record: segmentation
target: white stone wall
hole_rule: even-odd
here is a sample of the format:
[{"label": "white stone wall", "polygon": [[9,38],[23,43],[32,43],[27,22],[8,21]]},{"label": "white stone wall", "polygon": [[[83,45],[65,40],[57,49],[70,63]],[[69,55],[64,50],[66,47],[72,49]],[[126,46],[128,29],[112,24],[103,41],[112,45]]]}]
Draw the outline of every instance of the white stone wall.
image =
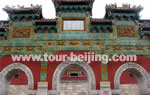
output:
[{"label": "white stone wall", "polygon": [[[61,83],[60,88],[61,86],[60,91],[60,95],[88,95],[88,83],[73,83],[69,82],[67,83]],[[140,95],[138,86],[135,84],[121,84],[120,86],[121,90],[121,94],[119,95]],[[28,95],[28,86],[26,85],[10,85],[9,88],[9,94],[7,95]]]},{"label": "white stone wall", "polygon": [[136,84],[122,84],[120,85],[121,93],[120,95],[140,95],[138,85]]},{"label": "white stone wall", "polygon": [[61,86],[60,91],[60,95],[88,95],[88,83],[61,83],[60,88]]},{"label": "white stone wall", "polygon": [[28,86],[26,85],[11,85],[9,86],[9,90],[8,93],[9,91],[8,95],[28,95]]}]

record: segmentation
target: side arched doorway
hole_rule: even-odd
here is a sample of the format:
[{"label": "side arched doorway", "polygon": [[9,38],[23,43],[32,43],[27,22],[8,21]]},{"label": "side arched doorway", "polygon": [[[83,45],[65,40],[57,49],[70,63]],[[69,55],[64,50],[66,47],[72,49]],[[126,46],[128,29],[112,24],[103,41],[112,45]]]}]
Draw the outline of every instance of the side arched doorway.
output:
[{"label": "side arched doorway", "polygon": [[[13,95],[14,92],[15,95],[19,95],[21,93],[25,95],[27,95],[30,93],[27,91],[32,90],[33,90],[34,86],[34,79],[31,71],[26,65],[19,63],[15,63],[11,64],[4,68],[0,73],[0,79],[2,85],[3,83],[3,89],[4,89],[6,90],[2,92],[7,94],[5,95],[9,94],[7,95]],[[22,89],[21,88],[17,88],[15,87],[13,91],[10,85],[10,83],[13,77],[16,77],[17,74],[17,78],[20,73],[24,73],[26,75],[27,79],[28,83],[27,81],[27,85],[26,87],[22,87]],[[19,92],[20,91],[24,91],[25,92]],[[21,90],[18,91],[18,89],[21,89]],[[12,92],[9,91],[12,90]],[[26,90],[26,93],[25,91],[23,90]]]},{"label": "side arched doorway", "polygon": [[[147,71],[141,66],[135,63],[128,63],[121,65],[116,72],[114,78],[114,87],[116,90],[120,90],[120,94],[118,95],[125,95],[121,93],[123,93],[123,89],[122,91],[121,86],[120,80],[121,76],[124,72],[128,72],[130,74],[136,79],[137,83],[136,86],[137,86],[136,88],[138,89],[133,89],[132,91],[134,92],[128,91],[127,91],[126,95],[130,95],[130,93],[138,93],[135,95],[139,94],[140,95],[145,95],[148,90],[149,85],[148,82],[149,76]],[[133,85],[129,86],[128,88],[130,87],[135,88],[131,86]]]},{"label": "side arched doorway", "polygon": [[[68,61],[63,62],[59,65],[58,66],[56,69],[56,71],[54,72],[52,84],[52,89],[56,91],[57,93],[57,95],[61,95],[61,93],[60,93],[62,90],[62,79],[66,71],[71,69],[72,68],[79,68],[77,69],[84,73],[83,75],[85,75],[85,79],[83,83],[82,81],[81,84],[84,83],[82,84],[86,84],[84,85],[79,85],[80,83],[77,83],[77,80],[74,80],[74,83],[73,81],[70,83],[75,85],[76,83],[78,87],[78,89],[75,89],[78,90],[78,93],[74,92],[75,90],[71,90],[74,91],[69,93],[76,93],[76,95],[92,95],[92,90],[96,90],[96,82],[95,78],[94,73],[91,68],[87,63],[79,61],[72,61],[66,60]],[[86,94],[85,91],[82,92],[82,86],[84,86],[84,90],[85,90],[86,87],[87,89]],[[74,76],[78,75],[74,73],[73,76]],[[73,85],[72,87],[74,87]],[[66,93],[65,95],[67,95]]]}]

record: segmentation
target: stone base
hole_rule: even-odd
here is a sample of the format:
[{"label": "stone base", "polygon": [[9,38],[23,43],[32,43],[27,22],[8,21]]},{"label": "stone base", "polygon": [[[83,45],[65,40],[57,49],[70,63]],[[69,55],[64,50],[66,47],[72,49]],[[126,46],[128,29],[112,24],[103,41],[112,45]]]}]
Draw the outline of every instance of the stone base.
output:
[{"label": "stone base", "polygon": [[100,82],[100,87],[101,91],[100,89],[100,94],[98,95],[112,95],[111,89],[110,82]]},{"label": "stone base", "polygon": [[88,83],[86,82],[75,82],[71,81],[73,82],[67,82],[61,83],[60,88],[60,95],[88,95]]},{"label": "stone base", "polygon": [[140,95],[139,89],[137,84],[121,84],[120,87],[121,91],[120,95]]},{"label": "stone base", "polygon": [[37,95],[48,95],[48,82],[38,82],[38,86]]},{"label": "stone base", "polygon": [[[28,86],[26,85],[11,85],[9,86],[8,95],[28,95],[29,95],[28,88]],[[1,94],[0,92],[0,95],[6,95],[8,94]]]}]

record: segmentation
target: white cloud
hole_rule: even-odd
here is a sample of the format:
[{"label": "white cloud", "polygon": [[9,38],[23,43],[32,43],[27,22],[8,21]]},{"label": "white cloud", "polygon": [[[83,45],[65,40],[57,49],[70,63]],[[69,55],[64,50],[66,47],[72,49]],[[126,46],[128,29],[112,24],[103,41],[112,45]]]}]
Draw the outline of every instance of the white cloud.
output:
[{"label": "white cloud", "polygon": [[[35,4],[33,5],[39,4],[37,5],[42,5],[43,12],[43,16],[46,18],[55,18],[55,11],[54,6],[52,0],[0,0],[0,20],[4,20],[8,19],[8,18],[7,14],[1,9],[3,8],[7,5],[12,6],[22,5],[26,6],[30,6],[30,4]],[[123,3],[130,3],[132,5],[140,5],[144,7],[144,9],[140,14],[142,19],[150,19],[149,10],[150,9],[149,0],[95,0],[95,2],[93,8],[93,17],[96,18],[103,18],[105,14],[105,5],[108,4],[115,3],[119,5],[120,7],[122,4]]]}]

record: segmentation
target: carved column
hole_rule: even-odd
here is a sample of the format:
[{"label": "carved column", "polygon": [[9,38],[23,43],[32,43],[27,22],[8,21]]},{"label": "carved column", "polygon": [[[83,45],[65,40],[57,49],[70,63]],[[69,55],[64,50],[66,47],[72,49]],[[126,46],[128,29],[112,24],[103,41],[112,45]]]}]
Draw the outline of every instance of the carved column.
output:
[{"label": "carved column", "polygon": [[112,95],[111,89],[111,85],[108,79],[108,76],[107,65],[105,62],[104,64],[102,60],[101,65],[101,76],[100,89],[100,95]]},{"label": "carved column", "polygon": [[41,62],[41,66],[40,77],[40,82],[38,82],[38,86],[37,95],[48,95],[48,88],[47,75],[47,62]]}]

